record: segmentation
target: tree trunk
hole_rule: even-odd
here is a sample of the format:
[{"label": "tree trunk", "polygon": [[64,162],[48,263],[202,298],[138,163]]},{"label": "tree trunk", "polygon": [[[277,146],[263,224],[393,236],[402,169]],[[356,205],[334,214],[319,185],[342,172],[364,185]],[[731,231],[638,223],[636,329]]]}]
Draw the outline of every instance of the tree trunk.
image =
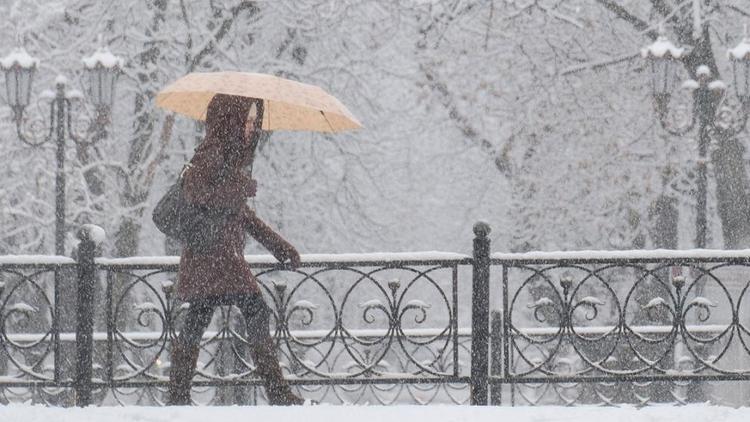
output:
[{"label": "tree trunk", "polygon": [[653,202],[649,210],[649,218],[650,222],[649,233],[654,247],[661,249],[678,249],[678,222],[679,212],[677,208],[677,199],[666,195],[662,194]]},{"label": "tree trunk", "polygon": [[743,158],[745,148],[740,143],[736,137],[723,137],[718,140],[716,147],[711,156],[712,160],[716,185],[716,197],[718,213],[721,220],[725,249],[738,249],[750,247],[750,200],[749,196],[750,188],[750,183]]}]

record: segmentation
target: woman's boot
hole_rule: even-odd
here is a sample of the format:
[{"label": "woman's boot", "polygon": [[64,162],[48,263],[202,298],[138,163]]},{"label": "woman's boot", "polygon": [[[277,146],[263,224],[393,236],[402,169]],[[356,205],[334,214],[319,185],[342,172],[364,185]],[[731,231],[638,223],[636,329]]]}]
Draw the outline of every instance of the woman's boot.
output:
[{"label": "woman's boot", "polygon": [[168,392],[167,405],[173,406],[178,405],[182,406],[191,404],[190,394],[192,377],[194,373],[199,353],[199,345],[185,345],[179,341],[175,341],[172,348],[171,355],[170,378],[168,388]]},{"label": "woman's boot", "polygon": [[256,366],[256,373],[263,379],[265,388],[270,405],[302,405],[304,400],[293,393],[288,383],[284,378],[276,353],[275,345],[270,337],[266,337],[250,347],[251,355]]}]

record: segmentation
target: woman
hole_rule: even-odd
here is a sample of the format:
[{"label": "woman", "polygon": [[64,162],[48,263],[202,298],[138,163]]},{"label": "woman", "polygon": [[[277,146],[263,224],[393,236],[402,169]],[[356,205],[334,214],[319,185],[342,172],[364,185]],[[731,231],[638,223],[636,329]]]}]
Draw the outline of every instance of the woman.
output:
[{"label": "woman", "polygon": [[288,260],[290,265],[295,268],[300,265],[300,258],[295,248],[258,218],[246,204],[246,199],[255,195],[257,183],[243,173],[243,167],[252,165],[262,122],[263,104],[260,100],[217,94],[208,105],[206,120],[206,135],[183,175],[183,191],[188,201],[205,206],[226,208],[231,210],[217,241],[211,245],[202,245],[198,248],[185,246],[181,257],[177,288],[177,298],[190,303],[184,327],[173,344],[171,364],[168,405],[190,405],[190,387],[199,352],[199,344],[203,334],[211,320],[215,306],[233,304],[241,310],[246,322],[251,355],[256,367],[256,373],[263,379],[270,405],[289,405],[302,404],[304,400],[293,394],[284,378],[276,356],[274,343],[269,333],[270,310],[263,299],[257,282],[243,256],[246,232],[256,239],[281,262]]}]

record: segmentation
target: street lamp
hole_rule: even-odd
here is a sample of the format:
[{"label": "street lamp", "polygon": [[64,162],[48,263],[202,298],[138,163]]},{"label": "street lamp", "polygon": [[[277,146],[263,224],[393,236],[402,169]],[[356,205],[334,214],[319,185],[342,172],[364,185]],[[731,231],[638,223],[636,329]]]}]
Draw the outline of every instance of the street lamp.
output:
[{"label": "street lamp", "polygon": [[655,110],[660,124],[668,133],[678,136],[685,135],[697,126],[698,148],[697,178],[696,248],[706,248],[707,214],[707,174],[706,157],[712,133],[732,137],[745,129],[750,109],[750,45],[747,37],[736,47],[728,51],[733,65],[735,91],[742,106],[740,124],[734,127],[716,125],[719,107],[727,88],[725,83],[714,76],[707,65],[696,66],[695,75],[697,80],[689,79],[682,83],[682,88],[692,91],[693,105],[690,124],[680,128],[673,128],[668,121],[668,108],[672,92],[677,82],[677,68],[686,55],[685,49],[676,47],[661,31],[656,41],[641,50],[641,54],[651,69],[651,86]]},{"label": "street lamp", "polygon": [[[56,201],[55,254],[64,256],[65,220],[65,193],[64,152],[66,135],[77,144],[86,142],[72,131],[71,101],[81,96],[78,91],[66,89],[67,81],[65,77],[59,75],[55,81],[56,91],[50,105],[50,130],[43,139],[35,140],[23,131],[23,116],[25,108],[29,105],[32,82],[38,66],[39,61],[31,56],[22,48],[16,48],[7,56],[0,60],[0,67],[5,73],[8,104],[12,109],[18,137],[23,142],[32,146],[38,146],[51,141],[56,134]],[[100,48],[93,56],[83,59],[84,68],[89,82],[88,91],[96,108],[97,122],[105,121],[111,109],[114,96],[116,80],[122,66],[122,59],[113,55],[105,48]]]},{"label": "street lamp", "polygon": [[744,108],[750,107],[750,39],[747,34],[747,29],[746,27],[744,39],[735,47],[728,51],[728,56],[732,64],[734,80],[735,93],[740,100]]}]

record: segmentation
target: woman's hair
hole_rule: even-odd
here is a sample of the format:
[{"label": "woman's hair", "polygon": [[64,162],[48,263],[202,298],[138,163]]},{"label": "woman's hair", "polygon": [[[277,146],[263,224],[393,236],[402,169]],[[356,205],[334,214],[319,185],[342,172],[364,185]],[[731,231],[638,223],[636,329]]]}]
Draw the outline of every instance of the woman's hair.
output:
[{"label": "woman's hair", "polygon": [[262,126],[264,111],[264,101],[259,99],[252,99],[251,104],[251,108],[253,104],[256,106],[256,114],[254,124],[254,130],[251,135],[252,139],[250,141],[250,149],[253,155],[254,154],[262,134]]},{"label": "woman's hair", "polygon": [[256,130],[250,143],[251,149],[244,141],[244,130],[245,122],[252,104],[256,104],[257,109],[256,120],[256,128],[260,128],[263,116],[263,100],[222,94],[216,94],[209,104],[206,115],[206,136],[204,142],[207,146],[220,144],[223,157],[228,166],[232,167],[245,159],[248,154],[253,154],[260,132]]}]

